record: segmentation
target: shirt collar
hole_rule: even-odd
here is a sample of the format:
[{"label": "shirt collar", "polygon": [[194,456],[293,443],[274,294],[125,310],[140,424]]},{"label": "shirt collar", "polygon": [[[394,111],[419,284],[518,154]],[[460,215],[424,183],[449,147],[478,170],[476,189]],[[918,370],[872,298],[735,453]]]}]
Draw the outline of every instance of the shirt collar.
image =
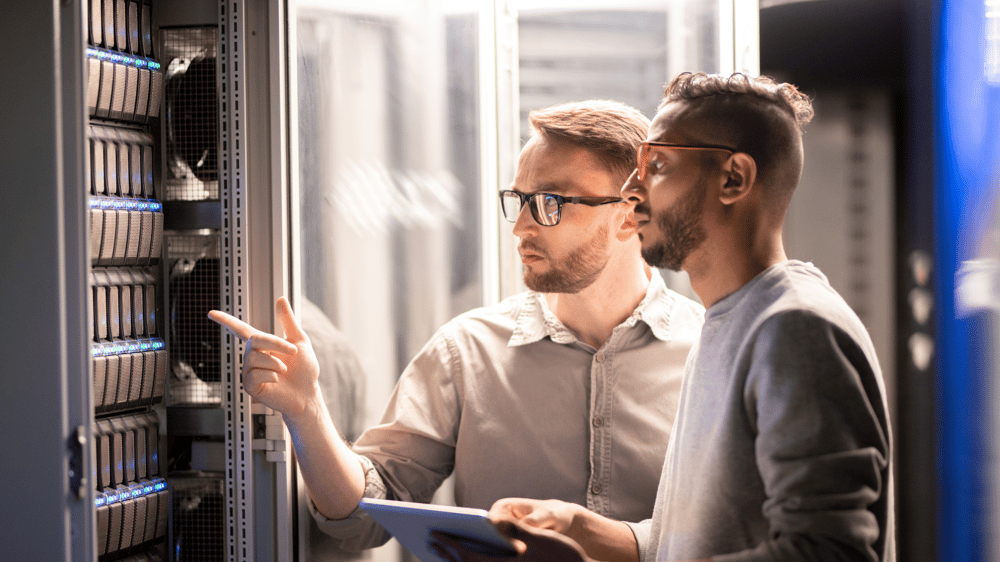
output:
[{"label": "shirt collar", "polygon": [[649,326],[655,337],[665,342],[673,340],[670,330],[670,324],[671,314],[676,304],[677,293],[668,290],[658,270],[653,268],[646,295],[629,318],[622,324],[630,327],[634,326],[638,320],[642,320]]},{"label": "shirt collar", "polygon": [[[534,343],[548,336],[556,343],[569,344],[578,341],[576,337],[549,309],[543,294],[529,290],[519,311],[513,333],[507,345],[512,347]],[[676,295],[667,289],[659,271],[653,268],[646,295],[633,312],[620,326],[631,329],[640,320],[646,323],[657,338],[663,341],[672,341],[669,326],[670,313],[674,305]]]}]

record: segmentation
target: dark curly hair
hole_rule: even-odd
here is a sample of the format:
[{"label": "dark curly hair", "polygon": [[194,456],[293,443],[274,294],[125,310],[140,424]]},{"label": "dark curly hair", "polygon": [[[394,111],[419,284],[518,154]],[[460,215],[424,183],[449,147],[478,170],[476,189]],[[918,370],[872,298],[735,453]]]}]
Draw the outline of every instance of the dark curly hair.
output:
[{"label": "dark curly hair", "polygon": [[701,73],[683,73],[674,78],[664,89],[664,96],[658,109],[672,102],[687,102],[691,112],[722,142],[753,157],[756,163],[758,177],[762,183],[772,184],[775,193],[790,192],[798,182],[802,166],[802,150],[801,137],[804,127],[812,118],[814,113],[810,99],[793,85],[776,81],[768,77],[750,77],[739,73],[729,76]]}]

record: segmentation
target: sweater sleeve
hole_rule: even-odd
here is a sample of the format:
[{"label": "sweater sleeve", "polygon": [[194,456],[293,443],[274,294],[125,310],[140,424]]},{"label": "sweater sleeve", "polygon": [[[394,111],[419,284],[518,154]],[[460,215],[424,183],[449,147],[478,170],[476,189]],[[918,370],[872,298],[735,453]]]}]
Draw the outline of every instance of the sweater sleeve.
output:
[{"label": "sweater sleeve", "polygon": [[640,522],[625,522],[631,529],[636,540],[639,556],[639,562],[656,562],[654,561],[649,561],[647,557],[647,547],[651,534],[651,520],[647,519]]},{"label": "sweater sleeve", "polygon": [[750,362],[744,397],[745,411],[755,430],[756,463],[767,495],[762,509],[769,525],[769,539],[747,551],[714,557],[717,561],[881,560],[892,509],[889,499],[890,432],[879,371],[872,352],[846,329],[809,311],[796,310],[773,316],[762,324],[745,357]]}]

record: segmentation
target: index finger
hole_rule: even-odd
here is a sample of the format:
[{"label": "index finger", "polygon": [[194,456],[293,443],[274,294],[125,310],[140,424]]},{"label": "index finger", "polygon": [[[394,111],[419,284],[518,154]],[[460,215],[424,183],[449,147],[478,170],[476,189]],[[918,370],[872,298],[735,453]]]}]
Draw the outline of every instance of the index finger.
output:
[{"label": "index finger", "polygon": [[260,331],[243,321],[227,313],[217,310],[211,310],[208,314],[209,318],[228,329],[245,342]]}]

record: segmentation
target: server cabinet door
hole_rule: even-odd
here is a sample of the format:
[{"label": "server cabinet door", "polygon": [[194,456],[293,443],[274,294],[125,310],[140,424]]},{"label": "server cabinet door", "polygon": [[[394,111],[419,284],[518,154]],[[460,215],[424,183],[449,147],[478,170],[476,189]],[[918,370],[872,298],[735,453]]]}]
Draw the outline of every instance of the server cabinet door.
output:
[{"label": "server cabinet door", "polygon": [[93,395],[91,384],[87,293],[89,240],[85,241],[88,221],[86,176],[87,162],[84,46],[86,38],[81,4],[52,1],[10,4],[0,20],[0,31],[5,47],[0,54],[0,66],[6,69],[32,69],[28,81],[11,76],[0,82],[0,168],[3,172],[4,211],[0,226],[0,261],[4,269],[0,313],[5,320],[0,345],[5,396],[11,397],[0,411],[0,446],[8,460],[0,470],[0,503],[18,512],[16,517],[6,517],[0,539],[0,552],[9,560],[93,560],[96,552],[94,494],[89,481],[94,465],[90,435]]}]

